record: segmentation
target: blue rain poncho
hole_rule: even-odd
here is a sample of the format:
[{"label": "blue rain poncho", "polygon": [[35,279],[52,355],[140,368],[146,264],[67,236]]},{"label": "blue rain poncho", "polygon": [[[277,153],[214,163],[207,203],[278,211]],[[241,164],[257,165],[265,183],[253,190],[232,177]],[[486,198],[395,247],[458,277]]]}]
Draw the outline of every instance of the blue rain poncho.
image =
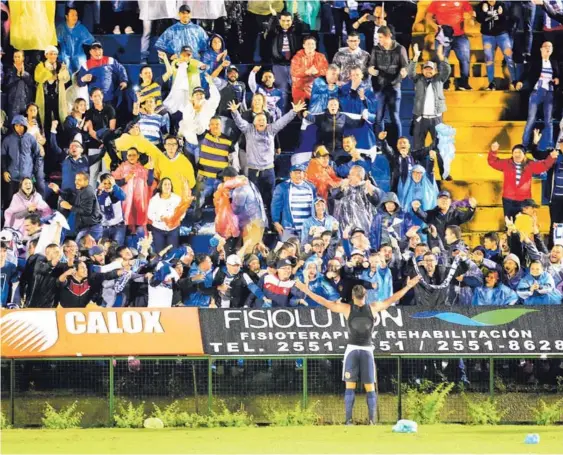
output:
[{"label": "blue rain poncho", "polygon": [[[553,278],[548,272],[543,272],[539,276],[535,277],[529,273],[524,276],[518,285],[517,291],[518,295],[523,301],[524,305],[545,305],[562,304],[562,295],[555,287]],[[538,290],[530,291],[530,288],[536,281],[540,286]]]},{"label": "blue rain poncho", "polygon": [[503,306],[516,304],[518,300],[518,296],[514,290],[499,282],[494,288],[481,287],[474,290],[472,305],[478,306],[491,305]]},{"label": "blue rain poncho", "polygon": [[[425,169],[420,165],[416,165],[409,171],[409,176],[405,182],[399,181],[398,194],[400,203],[404,210],[411,215],[415,224],[419,224],[420,220],[417,216],[416,218],[412,209],[412,202],[416,200],[420,201],[422,210],[427,211],[437,206],[437,196],[439,191],[436,182],[433,177],[429,177]],[[420,182],[416,183],[412,177],[412,172],[420,172],[423,174]]]},{"label": "blue rain poncho", "polygon": [[158,39],[155,44],[155,48],[171,55],[175,54],[179,55],[183,46],[191,46],[193,53],[193,58],[199,60],[201,54],[203,54],[207,48],[207,44],[208,38],[206,33],[203,28],[198,25],[191,22],[184,24],[178,22],[167,29]]},{"label": "blue rain poncho", "polygon": [[87,58],[82,45],[93,43],[95,39],[84,25],[82,25],[79,20],[71,30],[65,22],[59,24],[56,29],[57,37],[60,49],[59,57],[67,66],[71,74],[76,72],[86,62]]}]

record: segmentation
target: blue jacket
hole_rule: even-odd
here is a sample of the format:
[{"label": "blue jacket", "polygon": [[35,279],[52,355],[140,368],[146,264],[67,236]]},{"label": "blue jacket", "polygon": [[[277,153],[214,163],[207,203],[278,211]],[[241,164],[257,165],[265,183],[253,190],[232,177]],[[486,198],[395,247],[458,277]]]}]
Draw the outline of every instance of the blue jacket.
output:
[{"label": "blue jacket", "polygon": [[[294,228],[293,216],[292,216],[290,208],[290,179],[277,185],[275,188],[271,204],[271,211],[272,221],[275,223],[280,223],[283,227]],[[310,188],[312,192],[312,202],[311,213],[314,213],[314,208],[313,204],[317,196],[315,187],[306,181],[303,183]]]},{"label": "blue jacket", "polygon": [[[77,84],[81,87],[89,85],[89,89],[96,86],[102,90],[104,97],[104,102],[109,103],[114,99],[116,90],[121,82],[128,82],[128,77],[125,68],[121,64],[111,57],[103,56],[101,60],[88,59],[79,69],[77,77]],[[87,74],[91,74],[93,76],[92,80],[88,83],[83,82],[81,78]]]},{"label": "blue jacket", "polygon": [[[3,138],[1,146],[1,158],[2,172],[9,172],[12,180],[19,181],[25,177],[31,177],[35,176],[36,180],[42,184],[44,178],[43,173],[43,159],[40,155],[40,150],[39,145],[35,138],[26,132],[21,136],[14,132]],[[27,128],[27,122],[20,114],[12,119],[12,125],[21,124]]]},{"label": "blue jacket", "polygon": [[369,270],[364,270],[359,277],[362,280],[377,284],[377,289],[367,289],[367,303],[378,302],[382,301],[390,297],[393,293],[393,278],[389,267],[382,269],[378,267],[376,272],[374,273]]},{"label": "blue jacket", "polygon": [[[210,303],[211,299],[211,294],[204,293],[199,291],[197,291],[189,294],[188,298],[185,299],[183,303],[187,306],[208,307]],[[194,283],[202,284],[204,288],[208,289],[212,287],[212,285],[214,274],[213,275],[214,270],[212,269],[205,273],[200,270],[198,266],[195,263],[191,265],[189,272],[189,277],[193,279],[194,276],[202,274],[205,277],[200,281],[194,281]]]},{"label": "blue jacket", "polygon": [[[553,278],[548,272],[544,272],[536,278],[529,273],[524,276],[520,282],[517,289],[518,296],[522,299],[525,305],[548,304],[561,304],[562,300],[562,295],[555,287]],[[538,290],[530,291],[530,287],[535,283],[536,281],[540,286]]]},{"label": "blue jacket", "polygon": [[[212,74],[223,61],[217,62],[217,56],[225,50],[225,45],[224,40],[221,35],[216,34],[212,34],[209,38],[207,48],[203,54],[201,60],[207,67],[205,71],[209,74]],[[212,40],[217,37],[221,40],[222,46],[220,52],[215,52],[211,46]],[[225,58],[225,60],[230,61],[228,54]]]},{"label": "blue jacket", "polygon": [[494,288],[482,287],[475,289],[473,294],[472,305],[478,306],[487,305],[514,305],[518,300],[518,296],[515,291],[511,289],[507,286],[499,282]]},{"label": "blue jacket", "polygon": [[[408,230],[414,225],[410,214],[404,212],[395,193],[389,192],[384,197],[381,202],[376,215],[374,216],[369,234],[370,246],[377,251],[382,243],[388,243],[389,234],[384,232],[383,228],[387,229],[388,227],[393,226],[393,230],[397,236],[399,240],[404,239]],[[391,215],[385,208],[386,202],[392,202],[396,204],[396,209]],[[401,220],[400,224],[393,224],[397,220]]]},{"label": "blue jacket", "polygon": [[[308,287],[312,292],[330,301],[336,301],[340,299],[340,295],[322,274],[318,273],[314,280],[308,282]],[[291,299],[290,304],[292,306],[298,306],[298,301],[304,298],[309,308],[322,307],[318,303],[303,294],[304,295],[297,295]],[[299,278],[303,280],[303,273],[299,272]]]},{"label": "blue jacket", "polygon": [[301,241],[303,244],[312,242],[312,236],[310,236],[309,232],[311,228],[319,226],[324,228],[324,230],[333,232],[333,224],[338,223],[336,219],[332,216],[325,212],[325,216],[323,220],[318,219],[314,214],[310,217],[305,220],[302,226],[301,237]]},{"label": "blue jacket", "polygon": [[56,29],[57,38],[60,48],[60,52],[59,57],[67,66],[71,74],[79,70],[80,66],[86,62],[87,58],[82,45],[93,43],[95,40],[86,27],[78,21],[74,28],[70,29],[65,22],[59,24]]},{"label": "blue jacket", "polygon": [[158,39],[155,44],[155,48],[171,55],[175,54],[179,55],[183,46],[191,46],[194,59],[200,60],[200,56],[207,48],[208,37],[203,28],[198,25],[191,22],[184,24],[179,22],[166,29]]}]

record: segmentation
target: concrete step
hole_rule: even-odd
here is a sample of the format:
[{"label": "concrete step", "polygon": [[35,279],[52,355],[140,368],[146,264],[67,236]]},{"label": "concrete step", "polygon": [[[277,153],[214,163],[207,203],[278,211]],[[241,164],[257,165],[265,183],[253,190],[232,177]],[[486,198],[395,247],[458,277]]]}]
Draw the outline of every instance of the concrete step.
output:
[{"label": "concrete step", "polygon": [[475,152],[488,152],[491,144],[495,141],[499,143],[501,150],[511,150],[513,146],[522,142],[522,137],[525,125],[525,121],[503,121],[489,122],[485,121],[473,122],[457,122],[453,121],[447,123],[456,129],[456,149],[472,150]]},{"label": "concrete step", "polygon": [[[469,181],[456,180],[452,181],[441,181],[440,188],[450,191],[454,200],[461,200],[473,197],[478,201],[478,205],[483,207],[498,206],[502,206],[502,180],[474,181],[476,180]],[[532,184],[532,196],[536,201],[541,202],[542,182],[536,179]],[[467,175],[466,178],[471,178],[471,175]]]},{"label": "concrete step", "polygon": [[519,105],[512,107],[505,105],[499,105],[483,106],[479,105],[469,106],[461,106],[455,103],[447,103],[448,108],[443,117],[444,124],[459,121],[493,122],[500,121],[514,121],[521,120],[522,116],[522,111]]},{"label": "concrete step", "polygon": [[[480,231],[484,232],[493,231],[501,231],[505,229],[504,216],[502,207],[477,207],[474,218],[469,222],[464,224],[464,230],[473,232]],[[537,209],[538,218],[538,222],[540,226],[548,229],[550,220],[549,209],[547,206],[543,206]]]}]

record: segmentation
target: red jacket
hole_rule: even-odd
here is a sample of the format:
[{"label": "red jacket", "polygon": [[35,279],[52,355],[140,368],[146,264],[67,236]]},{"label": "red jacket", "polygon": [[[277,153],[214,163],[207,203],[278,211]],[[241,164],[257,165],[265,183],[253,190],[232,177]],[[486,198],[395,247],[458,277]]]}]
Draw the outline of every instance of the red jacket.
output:
[{"label": "red jacket", "polygon": [[[326,75],[326,72],[328,68],[328,62],[322,53],[316,52],[311,56],[307,56],[303,48],[292,58],[290,70],[292,81],[292,93],[293,101],[295,102],[306,99],[310,99],[313,82],[318,77]],[[306,72],[314,66],[318,72],[316,75],[307,75]]]},{"label": "red jacket", "polygon": [[489,151],[488,158],[488,162],[491,167],[504,173],[503,194],[503,198],[519,201],[532,198],[531,191],[531,185],[533,174],[539,174],[546,171],[552,167],[556,160],[548,156],[545,160],[537,161],[526,160],[523,165],[522,174],[520,180],[519,185],[516,185],[516,167],[512,159],[499,159],[496,152]]}]

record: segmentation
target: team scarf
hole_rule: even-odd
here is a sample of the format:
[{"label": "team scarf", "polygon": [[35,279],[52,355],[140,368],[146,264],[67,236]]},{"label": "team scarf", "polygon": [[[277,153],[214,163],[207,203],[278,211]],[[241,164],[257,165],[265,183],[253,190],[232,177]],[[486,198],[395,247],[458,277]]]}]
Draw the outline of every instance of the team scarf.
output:
[{"label": "team scarf", "polygon": [[444,289],[449,286],[453,278],[458,267],[460,261],[459,256],[456,256],[453,261],[449,267],[449,272],[445,279],[441,284],[437,285],[433,285],[427,282],[422,275],[418,266],[417,262],[414,257],[412,259],[415,271],[416,271],[417,275],[421,276],[421,282],[426,286],[431,289],[438,290]]}]

